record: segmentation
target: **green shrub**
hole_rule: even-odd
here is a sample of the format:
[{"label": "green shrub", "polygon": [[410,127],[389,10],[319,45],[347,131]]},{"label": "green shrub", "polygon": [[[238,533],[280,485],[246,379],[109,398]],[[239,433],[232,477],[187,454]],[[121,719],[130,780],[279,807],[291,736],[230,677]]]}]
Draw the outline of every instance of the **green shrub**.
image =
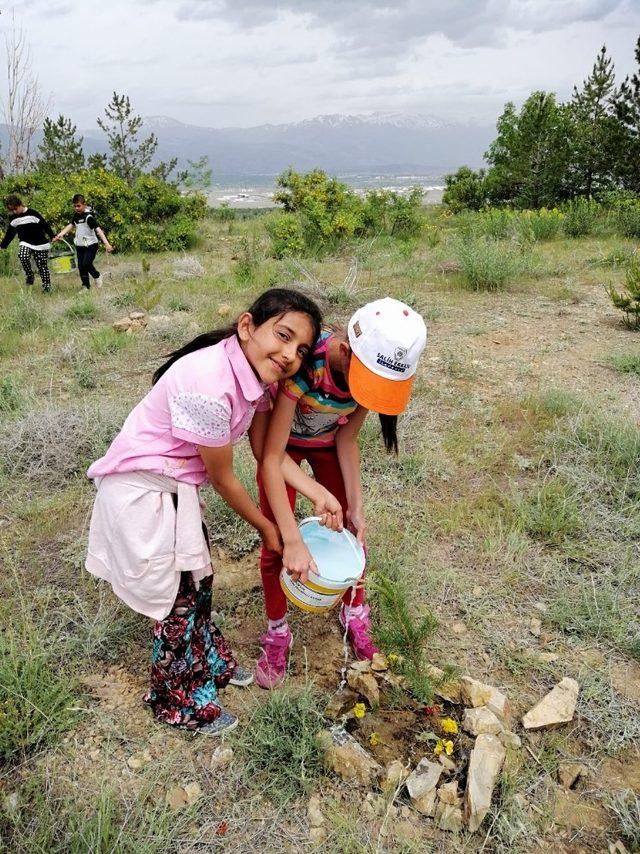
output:
[{"label": "green shrub", "polygon": [[14,192],[23,197],[49,220],[54,228],[60,228],[69,222],[72,214],[71,197],[74,191],[83,192],[113,245],[119,250],[141,249],[145,251],[180,250],[190,248],[196,239],[197,220],[205,216],[207,209],[205,197],[197,193],[182,195],[176,186],[151,175],[141,175],[132,187],[112,173],[102,169],[85,169],[78,173],[66,176],[51,172],[12,176],[0,182],[0,192],[4,195]]},{"label": "green shrub", "polygon": [[19,385],[11,375],[6,375],[0,379],[0,414],[9,413],[17,411],[22,407],[23,401],[23,397]]},{"label": "green shrub", "polygon": [[640,238],[640,196],[632,193],[618,193],[610,197],[612,219],[616,232],[627,238]]},{"label": "green shrub", "polygon": [[247,772],[253,778],[257,778],[264,792],[275,801],[284,802],[308,791],[321,772],[321,756],[317,738],[324,725],[320,709],[320,699],[310,685],[300,689],[286,687],[268,693],[267,699],[256,698],[247,724],[243,729],[238,746]]},{"label": "green shrub", "polygon": [[629,353],[615,355],[610,358],[609,362],[614,369],[622,373],[631,373],[640,376],[640,352],[627,352]]},{"label": "green shrub", "polygon": [[415,186],[406,197],[390,190],[377,190],[367,193],[364,203],[363,216],[363,224],[365,232],[371,234],[385,234],[405,240],[418,236],[423,226],[422,204],[423,190]]},{"label": "green shrub", "polygon": [[305,245],[301,224],[297,216],[292,213],[285,212],[274,218],[267,220],[267,230],[272,240],[272,252],[275,258],[293,257],[303,254]]},{"label": "green shrub", "polygon": [[536,241],[546,241],[555,239],[561,231],[564,221],[564,214],[556,208],[551,209],[541,208],[540,210],[534,211],[525,211],[521,212],[521,227],[528,227]]},{"label": "green shrub", "polygon": [[533,493],[526,499],[518,502],[518,513],[522,527],[530,535],[549,545],[561,545],[568,539],[577,535],[582,531],[582,518],[578,500],[569,486],[557,478],[552,478],[536,487]]},{"label": "green shrub", "polygon": [[82,294],[75,299],[74,303],[65,310],[64,315],[66,318],[74,320],[91,320],[97,318],[99,313],[96,303],[92,300],[90,296],[86,294]]},{"label": "green shrub", "polygon": [[48,325],[47,317],[42,302],[39,300],[35,299],[31,291],[21,290],[16,296],[14,304],[9,309],[6,316],[5,325],[5,329],[18,333],[25,333],[30,332]]},{"label": "green shrub", "polygon": [[130,337],[109,327],[96,329],[91,331],[87,340],[88,348],[94,355],[103,357],[114,354],[126,348],[131,342]]},{"label": "green shrub", "polygon": [[41,636],[29,627],[19,634],[12,627],[4,627],[0,635],[0,758],[4,760],[11,759],[24,752],[38,747],[55,743],[62,732],[66,731],[74,722],[75,714],[70,708],[73,703],[75,687],[68,673],[64,673],[64,658],[55,640],[47,632]]},{"label": "green shrub", "polygon": [[519,275],[526,274],[529,270],[528,257],[518,250],[518,247],[505,243],[501,243],[486,239],[463,239],[458,243],[457,258],[462,274],[467,285],[474,290],[498,291]]},{"label": "green shrub", "polygon": [[601,207],[596,201],[583,198],[577,198],[566,205],[564,212],[565,215],[563,225],[564,232],[568,237],[577,238],[587,236],[593,233],[598,221],[601,211]]},{"label": "green shrub", "polygon": [[573,582],[570,588],[564,590],[552,605],[549,614],[549,619],[568,634],[580,637],[594,638],[606,642],[618,650],[636,659],[640,659],[640,623],[637,618],[636,604],[623,585],[618,586],[612,579],[599,576],[597,586],[592,581],[580,580]]},{"label": "green shrub", "polygon": [[454,213],[469,209],[474,210],[479,210],[487,204],[488,196],[484,170],[475,171],[466,166],[458,168],[456,173],[445,175],[445,190],[443,196],[443,203]]},{"label": "green shrub", "polygon": [[506,239],[511,237],[514,233],[518,218],[518,215],[508,208],[490,208],[479,215],[478,219],[479,229],[479,233],[496,240]]},{"label": "green shrub", "polygon": [[618,292],[612,283],[605,288],[614,306],[623,312],[625,325],[629,328],[635,330],[640,330],[640,256],[635,254],[627,266],[626,277],[627,291]]}]

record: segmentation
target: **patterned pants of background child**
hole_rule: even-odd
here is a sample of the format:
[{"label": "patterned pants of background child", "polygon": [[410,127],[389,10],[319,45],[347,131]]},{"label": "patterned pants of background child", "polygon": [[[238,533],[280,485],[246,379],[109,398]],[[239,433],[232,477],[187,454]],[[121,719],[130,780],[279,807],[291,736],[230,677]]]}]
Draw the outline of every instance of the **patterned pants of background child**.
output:
[{"label": "patterned pants of background child", "polygon": [[34,274],[31,263],[31,256],[34,257],[38,271],[42,281],[42,289],[46,292],[50,291],[51,287],[50,273],[47,265],[48,255],[48,250],[37,250],[21,244],[19,251],[19,259],[25,273],[27,286],[34,284]]},{"label": "patterned pants of background child", "polygon": [[163,722],[192,729],[216,719],[221,714],[217,700],[218,690],[227,685],[236,665],[230,646],[211,619],[212,584],[213,576],[209,576],[201,581],[197,590],[190,571],[182,574],[177,597],[169,616],[155,623],[150,690],[143,699],[153,710],[156,717]]}]

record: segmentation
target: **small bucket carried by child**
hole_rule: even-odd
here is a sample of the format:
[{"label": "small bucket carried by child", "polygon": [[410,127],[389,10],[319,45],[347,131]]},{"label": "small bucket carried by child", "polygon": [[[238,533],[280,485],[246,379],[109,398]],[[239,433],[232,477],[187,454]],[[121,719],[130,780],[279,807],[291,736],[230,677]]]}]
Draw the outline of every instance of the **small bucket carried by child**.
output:
[{"label": "small bucket carried by child", "polygon": [[52,271],[58,273],[67,273],[76,270],[76,257],[75,252],[71,245],[66,241],[62,239],[53,244],[49,252],[49,265]]},{"label": "small bucket carried by child", "polygon": [[299,526],[302,538],[312,556],[318,570],[317,574],[309,570],[307,582],[296,581],[283,569],[280,576],[281,587],[289,600],[303,610],[316,613],[329,610],[339,601],[347,590],[355,586],[363,574],[366,560],[364,550],[352,533],[345,529],[341,532],[333,531],[320,524],[319,517],[309,517],[301,522]]}]

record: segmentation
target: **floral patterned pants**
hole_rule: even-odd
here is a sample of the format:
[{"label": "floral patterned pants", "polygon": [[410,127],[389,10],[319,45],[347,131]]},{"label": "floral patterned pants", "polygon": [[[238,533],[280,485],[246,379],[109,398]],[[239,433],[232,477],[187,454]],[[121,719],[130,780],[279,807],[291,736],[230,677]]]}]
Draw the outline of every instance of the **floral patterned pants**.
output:
[{"label": "floral patterned pants", "polygon": [[230,646],[211,619],[212,583],[213,575],[201,580],[197,591],[191,573],[182,573],[178,593],[173,608],[168,617],[155,623],[150,690],[143,698],[160,721],[192,729],[214,720],[220,715],[220,707],[217,700],[218,690],[227,685],[236,665]]}]

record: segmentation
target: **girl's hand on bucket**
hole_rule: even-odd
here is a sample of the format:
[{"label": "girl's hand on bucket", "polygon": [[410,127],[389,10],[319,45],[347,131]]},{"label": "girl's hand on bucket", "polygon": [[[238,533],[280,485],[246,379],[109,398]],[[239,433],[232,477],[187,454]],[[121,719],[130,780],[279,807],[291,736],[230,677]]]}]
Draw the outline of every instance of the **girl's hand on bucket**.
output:
[{"label": "girl's hand on bucket", "polygon": [[313,571],[317,573],[317,568],[308,549],[302,540],[293,543],[285,544],[282,556],[282,562],[283,566],[289,575],[295,580],[301,580],[304,584],[308,579],[308,574],[309,570]]},{"label": "girl's hand on bucket", "polygon": [[330,529],[336,531],[343,531],[343,515],[342,508],[339,501],[326,488],[322,487],[320,495],[314,503],[314,515],[320,518],[320,523]]}]

